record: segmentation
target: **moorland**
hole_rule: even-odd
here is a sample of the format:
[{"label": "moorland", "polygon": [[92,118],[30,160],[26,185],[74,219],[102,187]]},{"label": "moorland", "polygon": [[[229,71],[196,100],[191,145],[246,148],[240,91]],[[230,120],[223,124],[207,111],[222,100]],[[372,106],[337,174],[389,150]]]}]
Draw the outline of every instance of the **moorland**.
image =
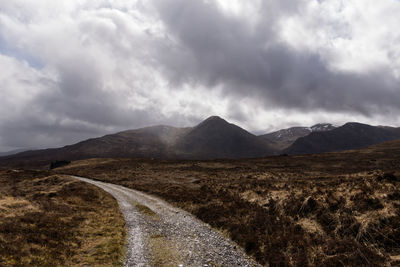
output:
[{"label": "moorland", "polygon": [[126,231],[124,219],[114,198],[97,187],[63,176],[44,170],[34,170],[0,169],[0,266],[121,266],[123,262]]},{"label": "moorland", "polygon": [[55,169],[57,173],[76,175],[117,184],[136,189],[158,196],[175,205],[188,211],[233,239],[260,263],[272,266],[395,266],[400,264],[400,141],[393,141],[363,149],[319,154],[291,156],[285,155],[251,159],[223,160],[179,160],[104,158],[90,159],[74,161],[70,165]]}]

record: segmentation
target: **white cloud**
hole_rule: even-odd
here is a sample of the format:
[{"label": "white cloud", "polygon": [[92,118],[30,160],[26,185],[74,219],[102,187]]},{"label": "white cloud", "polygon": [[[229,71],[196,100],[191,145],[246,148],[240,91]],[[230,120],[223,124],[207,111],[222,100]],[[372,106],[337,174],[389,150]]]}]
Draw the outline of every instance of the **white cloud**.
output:
[{"label": "white cloud", "polygon": [[316,51],[335,69],[356,72],[363,72],[386,67],[399,77],[400,56],[400,32],[396,29],[399,24],[398,14],[400,14],[400,2],[391,0],[376,1],[370,0],[353,0],[347,1],[337,0],[329,1],[308,1],[301,12],[282,19],[281,24],[281,38],[296,49]]},{"label": "white cloud", "polygon": [[0,54],[0,66],[2,66],[2,70],[0,73],[0,97],[1,101],[0,110],[0,117],[2,121],[13,120],[18,118],[23,110],[36,96],[45,91],[48,83],[52,83],[50,79],[49,81],[46,76],[42,73],[31,67],[30,67],[28,63],[23,61],[19,61],[14,58]]},{"label": "white cloud", "polygon": [[[145,14],[152,8],[138,1],[134,2],[118,1],[71,1],[61,4],[50,1],[20,1],[7,1],[0,11],[0,35],[12,50],[11,54],[0,56],[0,65],[5,71],[0,74],[1,96],[3,100],[1,107],[0,124],[2,138],[0,146],[8,149],[20,146],[39,147],[61,145],[99,134],[158,123],[168,123],[180,125],[189,125],[205,114],[221,113],[217,94],[208,95],[206,101],[198,101],[205,98],[204,88],[195,89],[186,85],[177,91],[163,76],[157,58],[158,42],[165,38],[163,26],[156,18],[155,14]],[[6,136],[13,135],[12,131],[25,131],[29,128],[33,137],[28,141],[25,134],[16,134],[11,138]],[[81,129],[82,134],[76,134],[77,129]]]}]

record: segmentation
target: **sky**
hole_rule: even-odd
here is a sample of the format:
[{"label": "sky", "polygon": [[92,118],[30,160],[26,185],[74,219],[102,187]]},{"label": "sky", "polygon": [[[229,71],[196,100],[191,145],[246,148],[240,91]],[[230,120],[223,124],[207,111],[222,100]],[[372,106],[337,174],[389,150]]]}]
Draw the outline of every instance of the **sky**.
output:
[{"label": "sky", "polygon": [[218,115],[254,133],[259,134],[293,126],[309,126],[321,122],[328,122],[338,125],[353,121],[377,125],[400,126],[400,6],[400,0],[248,0],[37,0],[0,0],[0,151],[24,148],[56,147],[118,131],[160,124],[179,126],[193,126],[209,116]]}]

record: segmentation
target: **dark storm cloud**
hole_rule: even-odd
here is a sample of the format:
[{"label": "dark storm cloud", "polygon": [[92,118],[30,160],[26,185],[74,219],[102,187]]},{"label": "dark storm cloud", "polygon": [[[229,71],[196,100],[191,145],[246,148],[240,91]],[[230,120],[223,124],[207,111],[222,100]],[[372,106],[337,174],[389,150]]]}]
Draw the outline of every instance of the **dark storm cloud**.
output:
[{"label": "dark storm cloud", "polygon": [[[190,115],[178,114],[173,111],[165,115],[157,105],[158,99],[153,99],[151,80],[143,76],[142,66],[151,65],[146,61],[151,61],[151,56],[147,49],[151,50],[151,40],[135,28],[134,19],[128,13],[124,13],[113,8],[94,8],[87,12],[75,4],[78,11],[74,20],[68,20],[68,12],[63,17],[44,24],[33,19],[30,27],[17,20],[12,13],[3,13],[0,9],[0,45],[5,42],[15,50],[15,56],[0,50],[0,67],[7,67],[9,71],[0,76],[0,97],[4,98],[0,110],[0,139],[0,152],[15,148],[60,146],[109,133],[156,124],[182,124],[193,119]],[[30,61],[24,55],[29,53],[34,54],[45,62],[45,67],[25,63]],[[18,46],[22,39],[24,43]]]},{"label": "dark storm cloud", "polygon": [[221,84],[229,95],[235,95],[239,98],[243,96],[251,96],[264,99],[264,104],[306,111],[314,109],[329,111],[344,111],[360,113],[368,116],[374,113],[383,113],[393,109],[400,110],[400,94],[396,93],[400,85],[399,81],[392,76],[389,69],[378,69],[361,74],[329,70],[327,63],[316,53],[295,50],[282,43],[277,36],[275,22],[279,20],[279,15],[296,11],[296,7],[285,2],[271,10],[271,4],[278,1],[269,1],[260,9],[262,19],[253,27],[236,17],[229,16],[220,11],[216,5],[201,1],[167,0],[156,2],[159,14],[172,36],[179,41],[180,46],[164,48],[170,50],[162,59],[167,74],[174,83],[201,83],[210,88]]},{"label": "dark storm cloud", "polygon": [[[57,146],[68,144],[115,131],[143,126],[154,120],[154,116],[158,112],[149,108],[145,110],[127,108],[121,96],[105,89],[100,79],[102,73],[96,69],[95,64],[86,64],[83,59],[78,62],[64,61],[58,68],[58,77],[56,81],[43,79],[35,81],[35,86],[41,85],[47,89],[37,95],[22,107],[15,118],[2,122],[0,129],[1,145],[12,148],[21,148]],[[31,82],[26,80],[25,84]]]},{"label": "dark storm cloud", "polygon": [[[220,115],[246,128],[251,125],[251,130],[281,127],[288,127],[287,123],[293,124],[316,123],[332,114],[338,114],[340,123],[345,122],[348,116],[359,118],[378,115],[376,121],[391,113],[393,123],[400,122],[393,115],[399,114],[400,106],[399,81],[392,75],[398,56],[394,40],[382,43],[391,44],[386,51],[392,62],[382,64],[367,72],[334,71],[331,67],[331,50],[321,51],[302,48],[284,41],[279,23],[284,18],[306,14],[307,1],[273,0],[244,2],[224,0],[229,8],[239,3],[239,12],[245,12],[243,6],[258,6],[254,13],[232,14],[222,10],[216,1],[194,0],[108,1],[82,1],[74,0],[57,3],[51,0],[33,1],[5,1],[0,10],[0,86],[0,151],[24,147],[37,147],[60,146],[88,138],[122,130],[157,124],[191,126],[210,115]],[[343,23],[337,19],[328,22],[327,30],[337,31],[350,40],[353,36],[346,24],[350,19]],[[319,24],[321,18],[310,16],[311,25]],[[398,11],[389,16],[385,10],[384,15],[396,19]],[[351,2],[348,7],[355,9],[356,3]],[[301,115],[289,119],[289,113]]]}]

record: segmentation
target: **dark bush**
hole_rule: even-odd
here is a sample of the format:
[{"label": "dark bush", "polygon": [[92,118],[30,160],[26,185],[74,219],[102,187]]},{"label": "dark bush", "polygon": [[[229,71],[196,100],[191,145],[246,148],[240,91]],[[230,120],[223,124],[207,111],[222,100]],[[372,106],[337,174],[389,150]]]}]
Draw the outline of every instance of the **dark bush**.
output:
[{"label": "dark bush", "polygon": [[53,169],[65,166],[71,163],[71,161],[61,160],[57,160],[52,162],[51,161],[50,168],[51,169]]},{"label": "dark bush", "polygon": [[378,181],[382,181],[384,180],[393,182],[396,181],[400,181],[400,178],[395,175],[394,172],[387,172],[382,175],[378,176],[377,179]]}]

